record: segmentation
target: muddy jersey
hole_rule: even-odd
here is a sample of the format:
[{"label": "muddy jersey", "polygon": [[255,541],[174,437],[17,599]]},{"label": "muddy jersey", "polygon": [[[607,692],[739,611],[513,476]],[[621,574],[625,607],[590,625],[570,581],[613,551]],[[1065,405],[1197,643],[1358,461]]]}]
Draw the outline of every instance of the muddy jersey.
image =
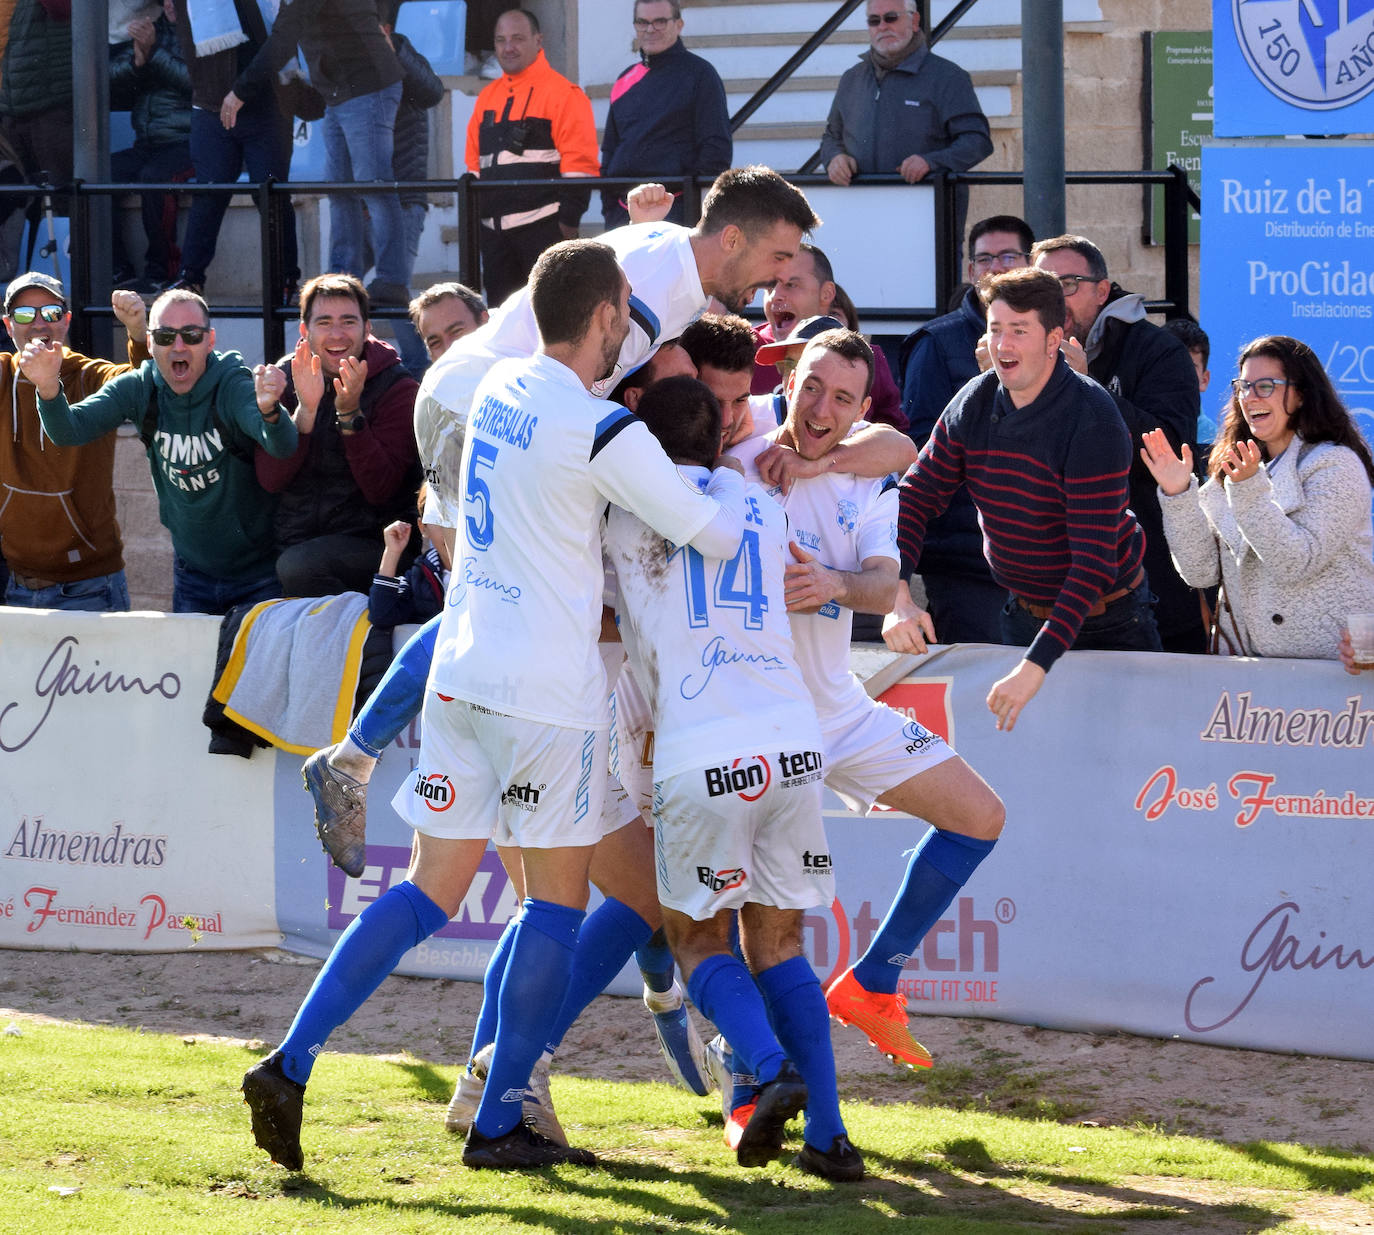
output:
[{"label": "muddy jersey", "polygon": [[620,406],[591,397],[573,371],[544,353],[530,359],[499,361],[477,389],[463,453],[455,558],[430,677],[430,689],[504,714],[567,727],[603,728],[609,725],[606,679],[598,649],[603,584],[600,521],[608,501],[627,506],[678,544],[715,532],[701,548],[733,553],[739,544],[740,518],[731,515],[723,532],[715,493],[733,511],[744,482],[727,468],[713,474],[709,494],[684,480],[642,422]]},{"label": "muddy jersey", "polygon": [[[900,560],[896,542],[897,494],[894,480],[866,478],[832,471],[816,477],[796,480],[786,497],[776,487],[768,490],[786,510],[793,540],[826,567],[857,572],[865,559],[883,557]],[[797,659],[814,701],[824,735],[828,736],[861,718],[872,705],[862,685],[849,669],[853,611],[831,601],[814,614],[790,614]],[[736,446],[728,452],[743,463],[748,480],[757,481],[754,459],[773,442],[772,436],[758,436]]]},{"label": "muddy jersey", "polygon": [[[783,570],[787,552],[787,520],[780,507],[754,484],[740,498],[744,530],[738,552],[731,559],[709,558],[691,547],[669,541],[625,510],[613,506],[608,519],[607,548],[618,577],[622,635],[654,713],[654,781],[689,770],[757,755],[775,756],[781,750],[819,750],[819,732],[810,696],[796,662],[783,597]],[[682,468],[683,474],[703,492],[711,474],[702,468]]]},{"label": "muddy jersey", "polygon": [[[459,526],[455,506],[461,475],[459,468],[463,435],[476,388],[496,359],[533,356],[540,344],[527,286],[507,299],[478,330],[459,339],[427,370],[415,406],[415,434],[429,487],[438,490],[450,526]],[[621,349],[615,373],[594,387],[592,394],[603,398],[625,376],[645,363],[664,341],[676,338],[706,307],[708,297],[702,288],[687,229],[670,223],[629,225],[596,237],[614,250],[631,286],[630,305],[631,329]]]}]

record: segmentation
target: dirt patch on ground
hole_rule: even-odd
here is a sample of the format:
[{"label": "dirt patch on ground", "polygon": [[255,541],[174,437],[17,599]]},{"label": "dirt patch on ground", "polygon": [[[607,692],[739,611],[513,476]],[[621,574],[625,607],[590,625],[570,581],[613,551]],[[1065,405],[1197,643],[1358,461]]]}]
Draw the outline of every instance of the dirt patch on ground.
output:
[{"label": "dirt patch on ground", "polygon": [[[1140,1125],[1234,1142],[1281,1141],[1374,1153],[1374,1063],[1235,1050],[1125,1035],[1086,1035],[974,1019],[917,1017],[912,1030],[934,1054],[937,1068],[921,1075],[889,1067],[856,1031],[833,1027],[842,1097],[880,1102],[939,1102],[1103,1126]],[[19,1014],[271,1044],[284,1035],[319,963],[279,951],[154,954],[94,954],[0,950],[0,1022]],[[482,994],[477,983],[392,977],[329,1043],[337,1051],[393,1054],[402,1051],[454,1067],[464,1058]],[[560,1051],[556,1071],[573,1075],[630,1080],[668,1080],[647,1016],[634,1000],[603,997],[575,1025]],[[1197,1230],[1198,1215],[1223,1199],[1189,1180],[1133,1180],[1129,1189],[1066,1189],[1027,1180],[1012,1185],[1017,1196],[1034,1208],[1037,1200],[1065,1219],[1079,1206],[1092,1212],[1159,1206],[1159,1222],[1135,1215],[1131,1231]],[[1374,1231],[1374,1210],[1340,1198],[1294,1193],[1288,1217],[1321,1231]],[[1239,1206],[1234,1231],[1264,1229],[1245,1222],[1245,1197],[1230,1189],[1224,1199]],[[982,1172],[975,1167],[969,1179],[971,1195]],[[1213,1213],[1202,1221],[1207,1230],[1218,1230]]]}]

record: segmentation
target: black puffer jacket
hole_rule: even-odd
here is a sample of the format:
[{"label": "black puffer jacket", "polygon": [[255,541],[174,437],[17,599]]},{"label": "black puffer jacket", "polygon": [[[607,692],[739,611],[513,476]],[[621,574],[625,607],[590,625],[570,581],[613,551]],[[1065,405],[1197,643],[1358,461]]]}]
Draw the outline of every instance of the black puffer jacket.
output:
[{"label": "black puffer jacket", "polygon": [[155,22],[156,45],[142,66],[134,65],[134,46],[132,42],[121,44],[112,50],[109,71],[109,79],[112,109],[129,109],[136,140],[151,146],[169,145],[189,141],[191,113],[191,82],[174,27],[163,16]]},{"label": "black puffer jacket", "polygon": [[71,21],[55,15],[64,6],[56,4],[46,6],[39,0],[18,0],[11,19],[0,79],[0,115],[23,117],[56,108],[70,108],[73,96]]}]

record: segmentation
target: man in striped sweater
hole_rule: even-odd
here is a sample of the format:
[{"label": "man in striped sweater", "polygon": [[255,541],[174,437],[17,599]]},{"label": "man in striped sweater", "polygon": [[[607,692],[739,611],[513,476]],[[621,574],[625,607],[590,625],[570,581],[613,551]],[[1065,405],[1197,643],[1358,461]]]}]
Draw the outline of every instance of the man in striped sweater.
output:
[{"label": "man in striped sweater", "polygon": [[[905,573],[917,571],[927,522],[945,508],[960,482],[965,483],[979,513],[985,552],[995,579],[1011,593],[1001,615],[1003,642],[1029,649],[1015,669],[992,686],[987,701],[1000,729],[1010,730],[1058,657],[1068,649],[1161,650],[1151,593],[1142,568],[1145,537],[1127,503],[1132,441],[1110,395],[1093,380],[1072,370],[1060,355],[1065,309],[1060,281],[1046,271],[1026,267],[997,276],[982,286],[993,368],[965,387],[941,414],[929,441],[900,484],[899,538]],[[934,635],[928,616],[899,588],[898,607],[885,624],[885,639],[894,650],[920,652]]]}]

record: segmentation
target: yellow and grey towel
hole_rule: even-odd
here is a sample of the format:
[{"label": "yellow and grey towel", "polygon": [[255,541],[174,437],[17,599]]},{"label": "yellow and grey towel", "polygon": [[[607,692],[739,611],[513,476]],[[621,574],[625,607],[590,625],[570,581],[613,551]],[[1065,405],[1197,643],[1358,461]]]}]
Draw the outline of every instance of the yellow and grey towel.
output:
[{"label": "yellow and grey towel", "polygon": [[212,693],[230,719],[277,747],[298,754],[308,754],[341,740],[347,732],[358,682],[364,641],[369,629],[367,597],[357,592],[332,596],[266,601],[254,606],[242,620],[229,658]]}]

